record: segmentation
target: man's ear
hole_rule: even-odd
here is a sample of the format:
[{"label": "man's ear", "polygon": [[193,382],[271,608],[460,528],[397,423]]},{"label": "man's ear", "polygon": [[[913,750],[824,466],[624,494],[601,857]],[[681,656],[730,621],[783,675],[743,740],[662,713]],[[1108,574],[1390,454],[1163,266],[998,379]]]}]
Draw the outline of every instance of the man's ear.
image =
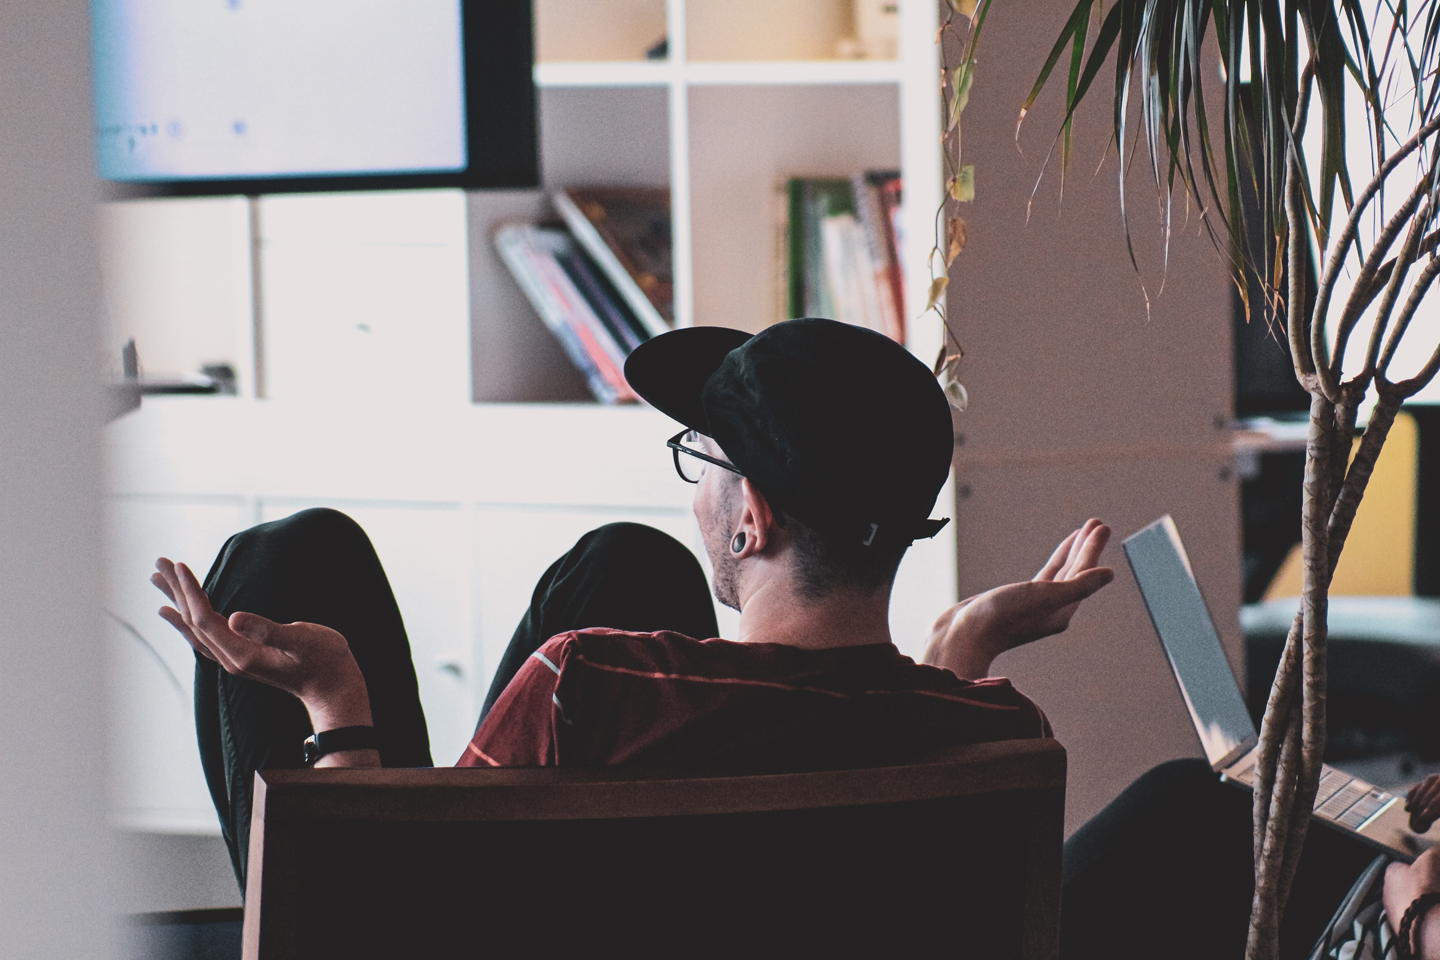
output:
[{"label": "man's ear", "polygon": [[[745,478],[741,478],[742,508],[735,534],[743,533],[745,538],[742,548],[734,553],[736,560],[761,553],[771,542],[779,525],[774,511],[762,493]],[[732,551],[736,539],[732,533]]]}]

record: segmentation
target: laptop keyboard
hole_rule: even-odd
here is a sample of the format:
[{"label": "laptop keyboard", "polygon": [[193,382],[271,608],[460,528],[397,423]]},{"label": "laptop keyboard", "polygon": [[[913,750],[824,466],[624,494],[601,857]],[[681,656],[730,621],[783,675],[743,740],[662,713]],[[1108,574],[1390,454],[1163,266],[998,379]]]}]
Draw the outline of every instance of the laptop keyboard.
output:
[{"label": "laptop keyboard", "polygon": [[[1350,830],[1357,830],[1394,799],[1393,795],[1360,779],[1327,765],[1323,767],[1314,807],[1315,814]],[[1255,755],[1253,751],[1234,772],[1227,772],[1228,777],[1253,788]]]},{"label": "laptop keyboard", "polygon": [[[1340,825],[1357,831],[1361,826],[1390,801],[1394,798],[1385,791],[1361,782],[1359,786],[1357,799],[1345,809],[1343,813],[1337,813],[1327,810],[1319,810],[1320,816],[1330,818]],[[1347,789],[1357,786],[1352,783]]]}]

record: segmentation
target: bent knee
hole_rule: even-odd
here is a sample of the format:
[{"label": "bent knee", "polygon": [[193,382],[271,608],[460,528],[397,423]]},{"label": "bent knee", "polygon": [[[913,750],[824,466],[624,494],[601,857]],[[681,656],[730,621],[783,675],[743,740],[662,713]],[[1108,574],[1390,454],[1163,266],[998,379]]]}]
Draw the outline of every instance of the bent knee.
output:
[{"label": "bent knee", "polygon": [[237,535],[237,542],[246,546],[279,546],[297,548],[369,546],[368,537],[358,523],[346,514],[332,508],[322,507],[302,510],[283,518],[254,526]]},{"label": "bent knee", "polygon": [[1141,775],[1131,786],[1153,791],[1168,793],[1210,788],[1218,782],[1215,771],[1206,760],[1199,758],[1179,758],[1160,763]]},{"label": "bent knee", "polygon": [[581,538],[580,544],[608,550],[617,549],[641,552],[648,555],[672,553],[678,557],[693,559],[693,554],[682,543],[663,531],[645,524],[623,521],[603,525],[592,530]]}]

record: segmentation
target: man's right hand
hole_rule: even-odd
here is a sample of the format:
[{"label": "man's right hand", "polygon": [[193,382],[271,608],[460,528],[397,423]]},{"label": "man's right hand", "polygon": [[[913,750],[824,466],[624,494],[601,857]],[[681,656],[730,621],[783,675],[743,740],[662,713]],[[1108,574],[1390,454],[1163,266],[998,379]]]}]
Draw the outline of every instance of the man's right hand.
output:
[{"label": "man's right hand", "polygon": [[[282,624],[251,613],[237,612],[227,618],[215,611],[199,582],[187,566],[160,557],[150,581],[176,605],[162,607],[158,614],[175,628],[199,654],[217,662],[226,672],[272,685],[299,698],[308,710],[314,730],[321,731],[350,726],[369,726],[373,724],[365,680],[343,635],[320,624],[301,622]],[[378,752],[356,750],[345,765],[379,765]]]}]

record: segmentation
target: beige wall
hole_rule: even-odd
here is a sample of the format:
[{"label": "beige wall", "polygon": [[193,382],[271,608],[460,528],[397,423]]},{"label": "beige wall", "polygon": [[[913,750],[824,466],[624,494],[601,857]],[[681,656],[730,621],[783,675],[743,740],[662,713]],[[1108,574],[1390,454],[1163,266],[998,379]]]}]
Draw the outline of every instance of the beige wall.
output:
[{"label": "beige wall", "polygon": [[108,921],[104,885],[109,858],[105,819],[103,664],[98,605],[101,555],[98,291],[93,253],[88,57],[88,4],[79,0],[0,4],[0,354],[0,771],[0,956],[34,958],[105,957]]},{"label": "beige wall", "polygon": [[[1108,139],[1107,67],[1076,126],[1076,157],[1060,203],[1058,152],[1025,220],[1032,187],[1060,120],[1063,66],[1015,142],[1017,110],[1072,7],[1068,0],[992,7],[974,88],[964,120],[966,161],[976,163],[977,199],[968,211],[969,244],[953,271],[949,312],[966,351],[963,376],[972,405],[957,421],[965,442],[956,450],[960,595],[1034,574],[1059,538],[1092,515],[1110,522],[1117,534],[1107,554],[1118,580],[1083,608],[1070,632],[1002,657],[996,667],[1044,707],[1071,756],[1066,828],[1075,829],[1145,769],[1168,758],[1198,755],[1198,744],[1123,557],[1118,541],[1166,512],[1173,514],[1189,549],[1201,585],[1238,674],[1241,646],[1236,613],[1240,596],[1237,490],[1223,426],[1231,414],[1230,302],[1226,278],[1211,245],[1178,203],[1163,294],[1158,209],[1144,167],[1133,171],[1129,200],[1140,275],[1130,265],[1119,215],[1115,152],[1094,175]],[[1148,318],[1142,280],[1153,304]]]}]

